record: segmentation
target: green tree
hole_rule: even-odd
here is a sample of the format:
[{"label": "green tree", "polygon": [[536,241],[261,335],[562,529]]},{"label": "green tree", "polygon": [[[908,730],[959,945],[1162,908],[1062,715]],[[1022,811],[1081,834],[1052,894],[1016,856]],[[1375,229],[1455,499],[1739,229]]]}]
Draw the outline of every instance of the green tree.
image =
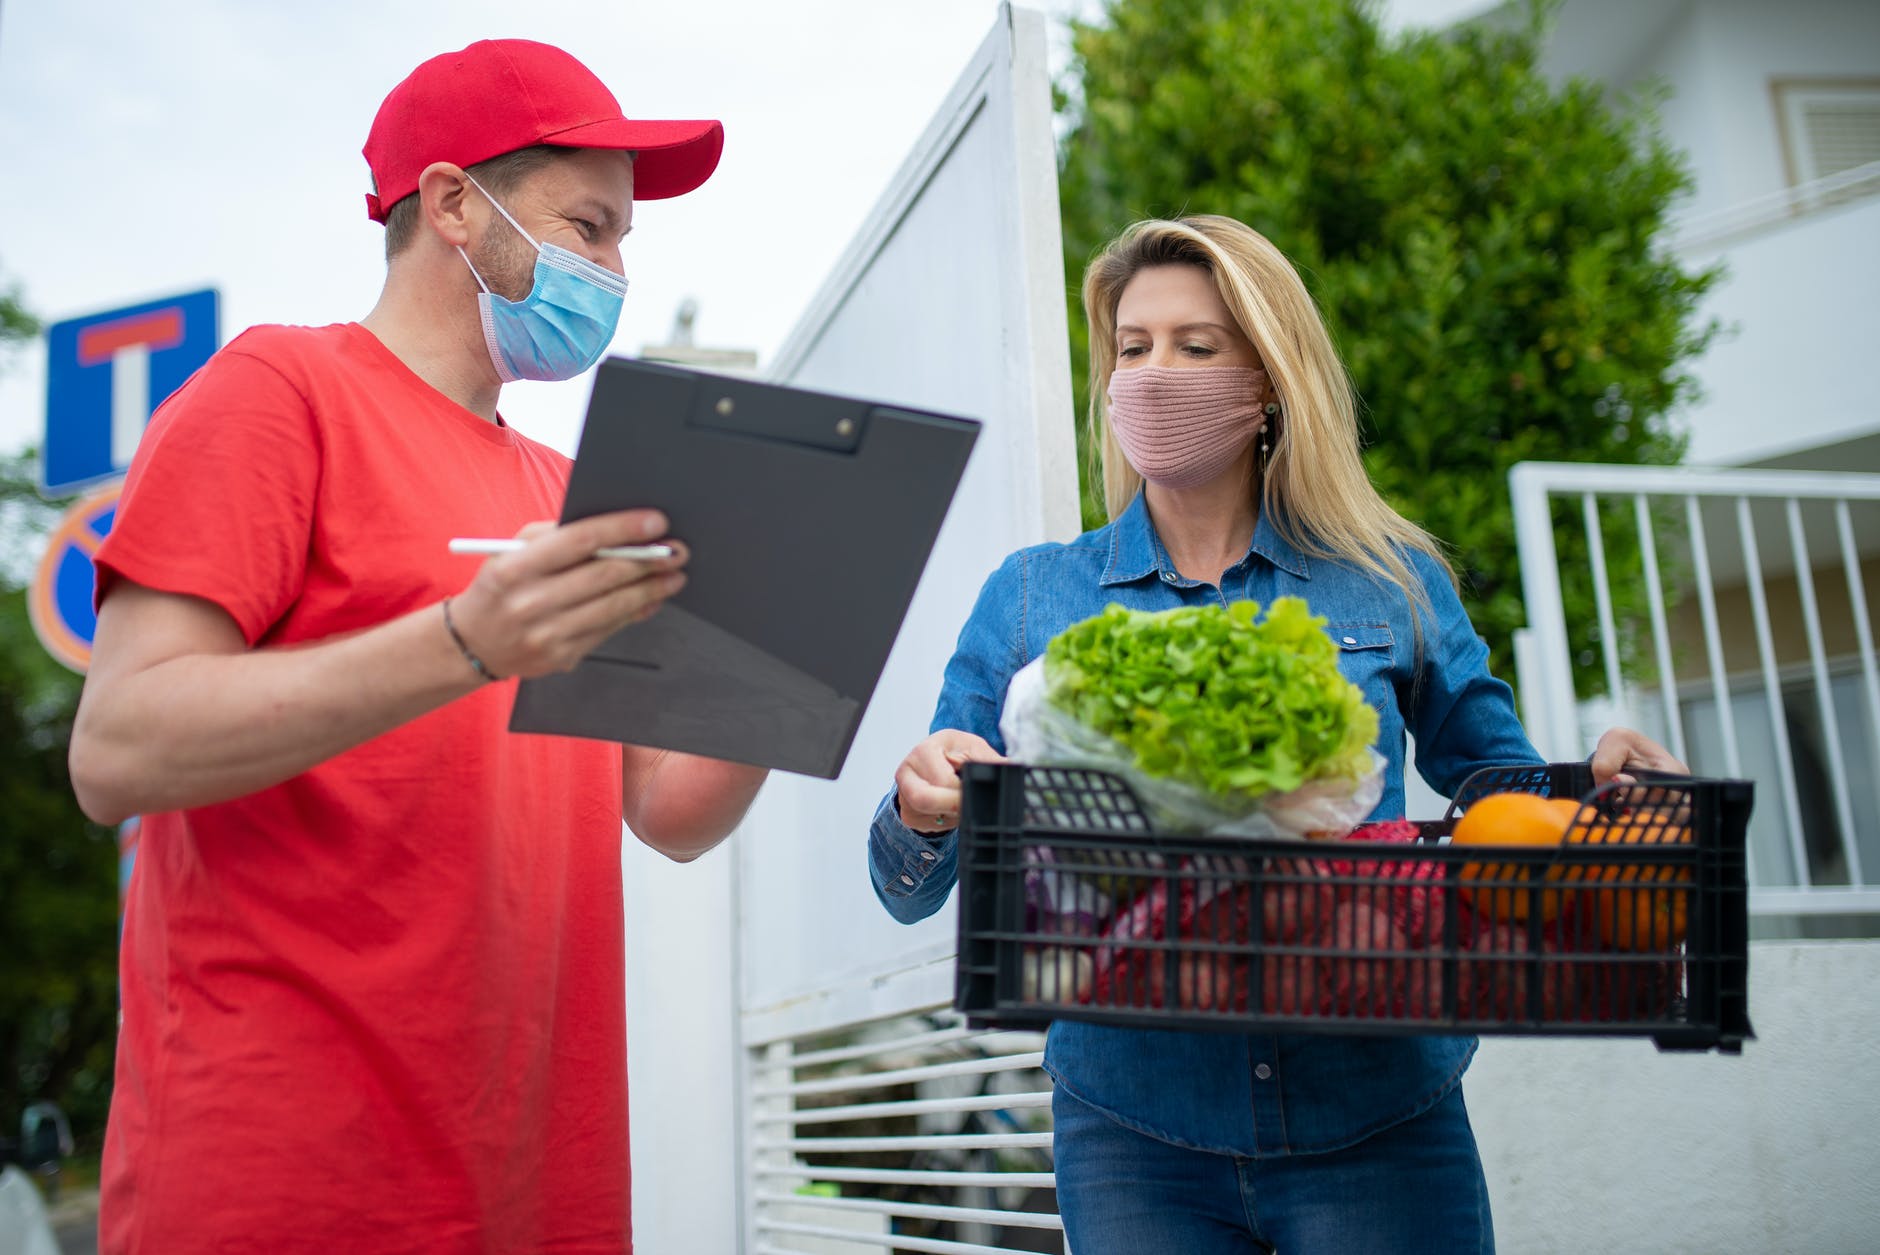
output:
[{"label": "green tree", "polygon": [[[1059,94],[1067,117],[1060,176],[1068,273],[1079,276],[1090,255],[1130,220],[1204,212],[1227,214],[1260,229],[1296,263],[1325,315],[1361,398],[1369,472],[1394,506],[1451,545],[1470,615],[1493,649],[1495,671],[1511,678],[1510,632],[1525,622],[1506,471],[1523,459],[1673,464],[1685,444],[1672,419],[1696,388],[1685,367],[1713,333],[1695,312],[1716,271],[1688,272],[1657,241],[1669,207],[1689,186],[1680,158],[1656,134],[1651,100],[1612,101],[1593,83],[1550,84],[1536,67],[1543,17],[1537,10],[1520,30],[1474,24],[1447,31],[1386,36],[1362,0],[1111,0],[1101,22],[1073,25],[1073,63]],[[1563,546],[1562,567],[1569,604],[1591,604],[1584,550]],[[1082,413],[1088,335],[1072,296],[1073,354]],[[1102,520],[1100,492],[1086,483],[1086,522]],[[1622,527],[1606,543],[1627,543]]]},{"label": "green tree", "polygon": [[[44,538],[56,523],[62,503],[42,501],[35,490],[35,454],[0,455],[0,592],[0,1136],[17,1132],[22,1107],[46,1098],[65,1108],[81,1141],[95,1149],[108,1107],[117,1015],[117,863],[114,833],[87,820],[75,802],[65,759],[80,681],[48,656],[30,626],[25,586]],[[0,356],[39,329],[13,288],[0,288]]]}]

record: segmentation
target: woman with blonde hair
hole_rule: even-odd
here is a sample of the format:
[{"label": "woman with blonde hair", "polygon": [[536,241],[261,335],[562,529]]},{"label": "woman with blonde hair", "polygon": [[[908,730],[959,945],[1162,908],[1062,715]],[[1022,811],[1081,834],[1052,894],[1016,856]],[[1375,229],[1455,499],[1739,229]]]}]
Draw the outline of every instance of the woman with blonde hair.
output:
[{"label": "woman with blonde hair", "polygon": [[[1326,619],[1345,674],[1377,709],[1386,778],[1374,818],[1402,816],[1405,733],[1415,737],[1417,770],[1446,796],[1478,767],[1540,762],[1458,599],[1453,576],[1435,540],[1384,502],[1362,468],[1353,391],[1317,310],[1292,264],[1256,230],[1222,216],[1136,222],[1089,264],[1082,291],[1090,329],[1091,441],[1111,521],[1067,544],[1038,545],[1011,555],[987,580],[947,668],[931,734],[905,757],[870,829],[870,864],[879,899],[905,923],[937,911],[957,877],[958,766],[1002,757],[998,723],[1008,680],[1062,629],[1117,603],[1144,610],[1299,596]],[[1045,1065],[1054,1078],[1056,1186],[1070,1247],[1079,1255],[1241,1252],[1457,1252],[1493,1250],[1486,1185],[1459,1085],[1474,1038],[1232,1034],[1130,1029],[1060,1020],[1050,1030]],[[1600,782],[1636,767],[1684,770],[1666,750],[1638,733],[1616,728],[1602,737],[1591,762]]]}]

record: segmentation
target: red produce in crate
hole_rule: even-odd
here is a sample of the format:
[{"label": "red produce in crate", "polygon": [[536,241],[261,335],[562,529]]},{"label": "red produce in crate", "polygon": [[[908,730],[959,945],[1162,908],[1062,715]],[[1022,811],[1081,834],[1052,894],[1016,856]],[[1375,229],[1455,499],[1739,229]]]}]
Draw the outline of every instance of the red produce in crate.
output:
[{"label": "red produce in crate", "polygon": [[1314,957],[1291,954],[1267,954],[1263,960],[1261,1013],[1272,1015],[1297,1016],[1325,1016],[1332,1010],[1332,992],[1323,961]]},{"label": "red produce in crate", "polygon": [[1114,922],[1107,935],[1110,944],[1098,948],[1090,999],[1094,1005],[1162,1008],[1169,1005],[1167,986],[1170,963],[1169,948],[1129,944],[1176,939],[1190,944],[1174,957],[1176,984],[1175,1008],[1186,1010],[1247,1010],[1249,960],[1245,948],[1251,935],[1251,888],[1214,878],[1176,880],[1176,923],[1172,934],[1168,926],[1170,880],[1160,877]]},{"label": "red produce in crate", "polygon": [[[1442,936],[1445,872],[1442,864],[1432,860],[1390,859],[1333,860],[1337,874],[1377,881],[1398,882],[1385,889],[1357,886],[1358,891],[1371,893],[1375,904],[1386,905],[1394,921],[1413,945],[1420,947],[1440,945]],[[1417,825],[1404,819],[1368,824],[1354,831],[1348,840],[1407,845],[1420,839]]]},{"label": "red produce in crate", "polygon": [[[1335,911],[1327,947],[1338,954],[1329,960],[1335,1012],[1360,1018],[1391,1018],[1400,1013],[1407,977],[1408,938],[1387,913],[1363,902],[1347,901]],[[1396,958],[1350,957],[1375,952],[1404,957]]]},{"label": "red produce in crate", "polygon": [[[1530,1019],[1528,995],[1531,964],[1529,938],[1526,923],[1499,922],[1477,929],[1471,949],[1458,962],[1458,1012],[1465,1018],[1490,1022],[1507,1022]],[[1563,1002],[1579,1003],[1583,1000],[1562,997],[1572,977],[1572,969],[1559,966],[1542,966],[1540,1019],[1551,1023],[1561,1020]]]},{"label": "red produce in crate", "polygon": [[[1298,858],[1274,860],[1266,869],[1260,896],[1260,938],[1269,946],[1305,946],[1319,953],[1266,955],[1262,970],[1262,1010],[1280,1015],[1356,1014],[1368,1017],[1427,1016],[1440,1006],[1440,962],[1411,957],[1414,951],[1441,939],[1442,866],[1427,860]],[[1251,864],[1237,858],[1192,860],[1179,880],[1158,878],[1114,920],[1097,955],[1089,1000],[1096,1005],[1166,1007],[1171,964],[1168,949],[1128,943],[1175,941],[1180,949],[1173,963],[1176,1010],[1247,1010],[1252,926]],[[1361,910],[1378,920],[1377,943],[1365,945],[1404,957],[1356,963],[1334,954],[1355,947]],[[1358,828],[1350,839],[1402,843],[1418,839],[1418,827],[1404,820]],[[1334,879],[1355,877],[1402,883],[1353,886]],[[1169,930],[1169,884],[1176,884],[1176,921]]]},{"label": "red produce in crate", "polygon": [[1273,861],[1268,870],[1268,879],[1262,889],[1262,935],[1269,944],[1293,944],[1317,933],[1329,921],[1336,906],[1336,895],[1329,880],[1330,870],[1325,860],[1287,859]]},{"label": "red produce in crate", "polygon": [[1440,1014],[1443,984],[1442,960],[1410,937],[1391,913],[1362,901],[1352,899],[1339,907],[1325,944],[1332,953],[1325,961],[1332,992],[1333,1014],[1376,1019],[1424,1019]]}]

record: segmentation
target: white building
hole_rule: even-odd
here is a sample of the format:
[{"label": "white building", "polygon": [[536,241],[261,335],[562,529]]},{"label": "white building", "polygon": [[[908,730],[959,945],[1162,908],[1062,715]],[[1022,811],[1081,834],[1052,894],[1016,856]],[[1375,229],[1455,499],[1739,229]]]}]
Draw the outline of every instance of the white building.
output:
[{"label": "white building", "polygon": [[1871,387],[1870,357],[1880,328],[1880,5],[1865,0],[1570,0],[1561,7],[1542,62],[1549,75],[1588,77],[1627,93],[1661,82],[1671,93],[1660,109],[1660,131],[1689,158],[1695,190],[1673,231],[1673,247],[1696,265],[1722,260],[1728,272],[1706,310],[1736,331],[1712,347],[1697,367],[1707,397],[1693,417],[1689,460],[1697,464],[1880,472],[1880,412]]}]

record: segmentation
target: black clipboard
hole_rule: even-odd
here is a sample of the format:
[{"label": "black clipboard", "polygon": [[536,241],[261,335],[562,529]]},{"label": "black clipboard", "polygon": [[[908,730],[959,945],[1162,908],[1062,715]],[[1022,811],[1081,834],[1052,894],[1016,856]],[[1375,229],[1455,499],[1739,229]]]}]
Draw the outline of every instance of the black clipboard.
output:
[{"label": "black clipboard", "polygon": [[511,731],[582,736],[669,749],[831,779],[839,775],[981,428],[974,420],[616,357],[599,368],[562,513],[562,522],[625,508],[658,507],[691,551],[687,585],[655,615],[610,637],[570,673],[521,681],[509,724]]}]

